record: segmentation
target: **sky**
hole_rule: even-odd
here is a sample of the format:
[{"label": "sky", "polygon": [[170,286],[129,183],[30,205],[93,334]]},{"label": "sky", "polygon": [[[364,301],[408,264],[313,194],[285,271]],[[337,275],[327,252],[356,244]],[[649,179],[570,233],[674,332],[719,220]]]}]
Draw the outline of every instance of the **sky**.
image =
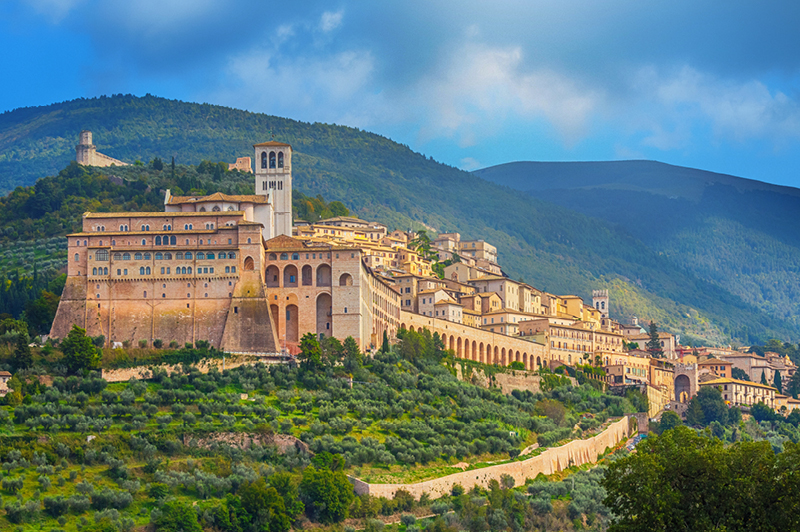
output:
[{"label": "sky", "polygon": [[381,134],[447,164],[470,170],[513,161],[579,161],[648,159],[800,187],[800,2],[603,0],[515,1],[342,1],[338,2],[245,0],[1,0],[0,5],[0,112],[77,98],[126,93],[222,105],[306,121],[348,125]]}]

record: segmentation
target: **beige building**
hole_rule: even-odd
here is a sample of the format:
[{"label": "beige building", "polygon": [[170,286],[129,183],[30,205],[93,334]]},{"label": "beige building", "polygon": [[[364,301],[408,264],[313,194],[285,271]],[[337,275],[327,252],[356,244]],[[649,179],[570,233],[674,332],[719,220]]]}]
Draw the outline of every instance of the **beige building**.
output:
[{"label": "beige building", "polygon": [[216,348],[239,353],[275,353],[284,348],[296,353],[298,340],[306,333],[343,339],[351,335],[364,350],[380,344],[384,330],[393,338],[398,327],[401,295],[393,288],[393,283],[372,271],[365,263],[363,251],[351,244],[305,242],[291,237],[291,147],[280,142],[255,144],[256,166],[255,179],[256,196],[232,196],[220,194],[198,197],[174,197],[167,192],[164,212],[85,213],[81,231],[68,235],[67,279],[50,336],[63,339],[75,323],[92,336],[105,336],[107,343],[127,341],[194,343],[204,339]]},{"label": "beige building", "polygon": [[753,353],[745,353],[733,351],[717,354],[720,359],[732,363],[733,367],[737,368],[745,372],[752,382],[760,382],[763,373],[768,383],[774,382],[774,376],[775,372],[780,372],[783,382],[787,382],[796,371],[796,367],[792,361],[787,357],[782,357],[776,353],[765,353],[765,358]]},{"label": "beige building", "polygon": [[777,392],[775,388],[756,383],[729,378],[721,378],[699,383],[700,388],[710,386],[717,387],[722,393],[723,400],[732,405],[739,406],[751,406],[760,402],[771,408],[775,407],[775,396]]},{"label": "beige building", "polygon": [[[667,359],[674,360],[678,358],[677,349],[679,339],[676,336],[666,332],[658,332],[658,334],[661,346]],[[646,349],[646,345],[650,338],[649,334],[634,334],[627,337],[627,341],[638,343],[640,349]]]}]

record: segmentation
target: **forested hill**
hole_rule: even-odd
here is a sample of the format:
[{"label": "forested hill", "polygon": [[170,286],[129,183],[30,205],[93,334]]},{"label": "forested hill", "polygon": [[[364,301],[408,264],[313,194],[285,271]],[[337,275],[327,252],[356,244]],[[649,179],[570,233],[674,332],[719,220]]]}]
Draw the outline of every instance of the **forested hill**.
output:
[{"label": "forested hill", "polygon": [[[252,144],[272,138],[293,144],[295,186],[301,192],[343,202],[354,215],[375,219],[394,227],[408,228],[423,223],[440,231],[459,231],[465,238],[483,238],[497,245],[502,265],[511,276],[552,292],[577,294],[589,299],[592,289],[610,288],[613,314],[620,318],[634,314],[645,320],[657,320],[662,328],[710,343],[723,344],[735,338],[748,343],[773,337],[796,341],[799,333],[779,318],[715,283],[703,279],[646,246],[641,239],[608,223],[485,181],[477,176],[433,161],[381,136],[346,127],[306,123],[222,107],[179,102],[152,97],[117,96],[76,100],[44,107],[21,109],[0,115],[0,188],[9,189],[61,171],[73,157],[79,131],[90,128],[99,151],[126,162],[149,161],[158,156],[168,163],[174,155],[179,163],[198,164],[201,160],[232,161],[238,156],[252,156]],[[113,187],[149,187],[152,192],[172,183],[167,170],[128,167],[103,169],[98,175],[124,175],[127,185],[100,186],[82,190],[60,187],[61,179],[55,176],[36,189],[21,189],[2,202],[6,220],[0,234],[11,238],[10,225],[23,231],[26,239],[53,236],[52,231],[65,233],[75,221],[56,224],[40,223],[49,208],[63,210],[87,198],[95,210],[122,209],[112,198],[130,202],[131,193]],[[246,186],[233,172],[208,185],[224,190]],[[30,199],[41,193],[58,201]],[[94,190],[100,190],[99,197],[85,198]]]},{"label": "forested hill", "polygon": [[520,162],[501,165],[477,171],[477,175],[496,183],[524,191],[533,196],[615,224],[676,265],[701,278],[733,293],[770,314],[787,320],[795,329],[800,325],[800,235],[796,221],[800,212],[800,189],[650,161],[618,161],[569,163]]}]

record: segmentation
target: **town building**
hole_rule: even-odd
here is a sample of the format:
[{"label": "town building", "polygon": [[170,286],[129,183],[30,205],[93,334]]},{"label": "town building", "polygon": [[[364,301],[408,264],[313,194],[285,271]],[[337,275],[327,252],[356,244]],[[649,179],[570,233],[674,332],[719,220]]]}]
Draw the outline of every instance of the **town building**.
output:
[{"label": "town building", "polygon": [[721,378],[699,383],[700,388],[713,386],[719,389],[722,395],[723,400],[729,404],[735,406],[751,406],[758,403],[763,403],[770,408],[774,408],[775,404],[775,396],[777,392],[775,388],[757,383],[728,378]]}]

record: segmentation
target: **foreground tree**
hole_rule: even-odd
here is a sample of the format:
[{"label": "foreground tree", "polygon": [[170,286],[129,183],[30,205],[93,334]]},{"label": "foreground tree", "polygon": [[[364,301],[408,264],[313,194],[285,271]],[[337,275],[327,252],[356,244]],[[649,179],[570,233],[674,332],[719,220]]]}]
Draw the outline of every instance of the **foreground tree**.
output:
[{"label": "foreground tree", "polygon": [[98,350],[94,345],[91,338],[86,335],[86,331],[74,324],[71,330],[61,344],[61,349],[64,356],[64,362],[70,373],[77,373],[86,370],[96,369],[99,365],[100,357]]},{"label": "foreground tree", "polygon": [[784,450],[777,458],[769,442],[740,442],[725,448],[720,440],[704,436],[686,427],[679,426],[658,436],[647,438],[637,446],[637,452],[610,464],[602,484],[608,492],[604,503],[616,517],[616,522],[609,528],[610,532],[724,530],[728,532],[757,530],[762,531],[798,530],[800,520],[800,446],[787,442]]},{"label": "foreground tree", "polygon": [[323,523],[338,523],[347,518],[350,506],[354,498],[353,488],[343,471],[335,471],[325,467],[317,468],[312,465],[304,469],[302,481],[299,487],[300,493],[305,502],[306,510],[312,518],[316,518]]},{"label": "foreground tree", "polygon": [[16,345],[13,354],[12,363],[15,370],[27,369],[27,368],[31,367],[33,360],[28,336],[25,332],[20,332],[17,337]]},{"label": "foreground tree", "polygon": [[322,350],[315,334],[311,333],[307,333],[301,338],[300,347],[301,352],[298,356],[302,368],[307,371],[314,371],[322,368]]}]

